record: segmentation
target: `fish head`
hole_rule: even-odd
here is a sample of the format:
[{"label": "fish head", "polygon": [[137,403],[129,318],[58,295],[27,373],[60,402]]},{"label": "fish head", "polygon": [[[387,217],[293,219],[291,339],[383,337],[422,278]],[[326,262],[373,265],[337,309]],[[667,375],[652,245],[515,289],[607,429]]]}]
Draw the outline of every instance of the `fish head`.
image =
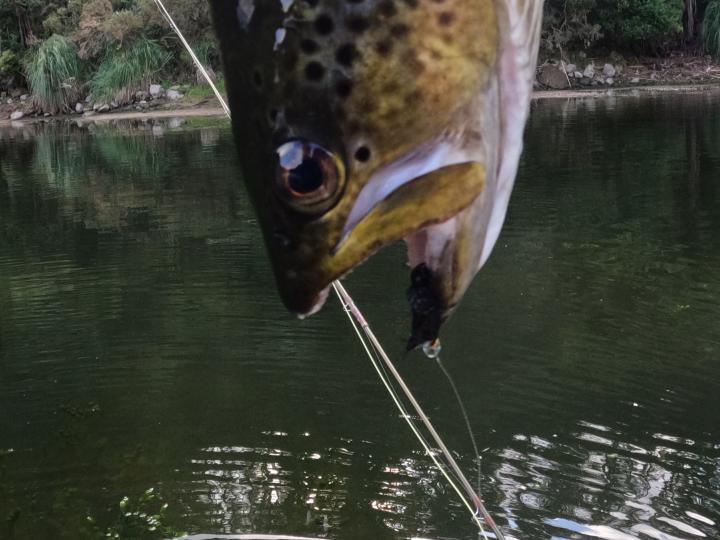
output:
[{"label": "fish head", "polygon": [[485,249],[481,236],[488,230],[493,191],[487,188],[498,179],[498,147],[503,124],[499,76],[502,18],[495,0],[210,0],[223,56],[235,138],[244,179],[260,222],[282,300],[290,310],[302,316],[321,309],[331,285],[381,248],[404,238],[408,244],[412,278],[408,296],[414,314],[412,346],[436,338],[440,326],[460,300],[481,263]]}]

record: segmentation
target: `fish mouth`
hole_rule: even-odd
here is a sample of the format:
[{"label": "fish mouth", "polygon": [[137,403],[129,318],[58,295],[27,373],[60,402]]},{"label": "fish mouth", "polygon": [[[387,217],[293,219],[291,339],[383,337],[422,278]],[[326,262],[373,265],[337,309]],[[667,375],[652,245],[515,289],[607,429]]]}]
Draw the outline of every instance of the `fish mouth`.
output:
[{"label": "fish mouth", "polygon": [[298,281],[292,286],[281,282],[280,291],[287,306],[303,318],[319,312],[327,300],[332,282],[344,276],[380,249],[403,239],[408,247],[408,262],[411,269],[411,285],[407,292],[412,314],[412,333],[407,347],[411,349],[437,338],[442,324],[454,309],[458,281],[457,274],[466,274],[465,257],[457,251],[464,245],[456,240],[463,223],[459,217],[478,200],[484,191],[485,179],[485,166],[478,162],[464,162],[439,168],[401,185],[376,204],[349,230],[344,229],[336,242],[329,246],[330,252],[305,262],[304,267],[295,269],[294,276],[312,275],[313,282]]}]

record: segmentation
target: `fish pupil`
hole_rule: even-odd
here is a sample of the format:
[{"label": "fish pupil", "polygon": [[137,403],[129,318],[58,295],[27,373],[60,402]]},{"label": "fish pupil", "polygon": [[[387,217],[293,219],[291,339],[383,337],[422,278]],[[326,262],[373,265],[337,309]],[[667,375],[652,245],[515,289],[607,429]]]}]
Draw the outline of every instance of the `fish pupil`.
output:
[{"label": "fish pupil", "polygon": [[314,159],[306,157],[298,167],[289,172],[288,185],[292,191],[301,194],[307,194],[315,192],[322,187],[324,175],[320,164]]}]

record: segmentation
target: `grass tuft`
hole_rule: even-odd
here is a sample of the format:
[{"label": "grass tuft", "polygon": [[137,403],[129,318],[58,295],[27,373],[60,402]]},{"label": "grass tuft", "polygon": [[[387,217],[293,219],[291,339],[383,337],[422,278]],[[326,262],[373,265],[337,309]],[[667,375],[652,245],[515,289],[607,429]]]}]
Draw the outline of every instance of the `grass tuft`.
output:
[{"label": "grass tuft", "polygon": [[128,101],[135,90],[150,84],[151,78],[163,68],[172,58],[172,54],[166,50],[156,42],[148,39],[141,39],[130,48],[109,50],[89,84],[92,96],[96,99],[117,100],[123,102]]},{"label": "grass tuft", "polygon": [[720,58],[720,0],[712,0],[707,6],[703,22],[703,42],[706,52]]},{"label": "grass tuft", "polygon": [[34,103],[44,111],[54,113],[69,109],[79,97],[81,86],[82,65],[75,46],[68,38],[58,35],[53,35],[42,43],[37,50],[31,52],[24,64],[27,79],[34,97]]}]

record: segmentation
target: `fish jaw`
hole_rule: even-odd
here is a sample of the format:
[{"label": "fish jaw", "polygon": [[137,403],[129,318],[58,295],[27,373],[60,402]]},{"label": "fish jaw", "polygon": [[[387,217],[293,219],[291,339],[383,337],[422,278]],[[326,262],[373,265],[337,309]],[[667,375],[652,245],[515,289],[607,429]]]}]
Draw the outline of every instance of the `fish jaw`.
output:
[{"label": "fish jaw", "polygon": [[280,295],[289,310],[302,316],[311,315],[320,310],[326,299],[329,285],[335,280],[343,277],[380,249],[427,228],[446,222],[474,204],[484,189],[485,165],[475,162],[468,162],[441,168],[406,183],[381,201],[349,231],[342,233],[344,229],[328,220],[305,224],[303,237],[289,245],[280,234],[269,234],[269,251]]}]

